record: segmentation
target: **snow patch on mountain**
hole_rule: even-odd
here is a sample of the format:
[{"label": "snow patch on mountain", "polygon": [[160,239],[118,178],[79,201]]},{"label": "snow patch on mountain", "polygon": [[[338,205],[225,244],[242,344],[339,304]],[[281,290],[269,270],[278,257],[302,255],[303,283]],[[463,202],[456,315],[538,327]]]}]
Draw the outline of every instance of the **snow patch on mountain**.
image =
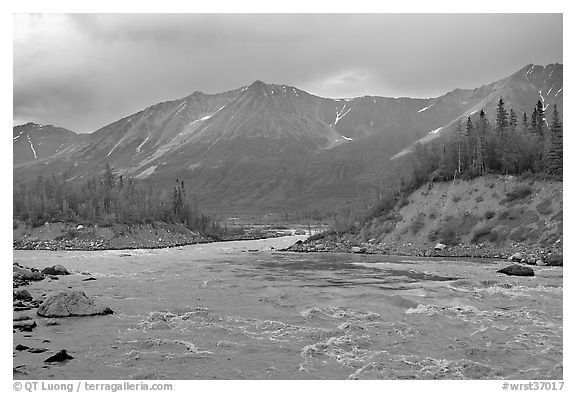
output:
[{"label": "snow patch on mountain", "polygon": [[435,134],[440,131],[443,127],[440,127],[434,130],[430,130],[432,131],[428,132],[429,136],[431,134]]},{"label": "snow patch on mountain", "polygon": [[136,154],[140,154],[141,150],[141,149],[146,143],[149,139],[149,136],[147,136],[145,140],[138,146],[137,146],[136,150]]},{"label": "snow patch on mountain", "polygon": [[430,108],[430,107],[434,105],[434,103],[430,105],[419,110],[418,113],[424,112],[425,111]]},{"label": "snow patch on mountain", "polygon": [[35,151],[34,146],[30,138],[30,135],[27,135],[27,138],[29,143],[35,159],[37,159],[37,158],[36,149]]},{"label": "snow patch on mountain", "polygon": [[152,165],[152,166],[148,168],[135,177],[137,179],[144,179],[148,177],[155,172],[156,169],[158,165]]},{"label": "snow patch on mountain", "polygon": [[343,113],[345,109],[347,104],[345,104],[341,110],[338,112],[337,110],[335,122],[332,124],[336,125],[340,119],[341,119],[349,113],[352,108],[350,108],[344,113]]}]

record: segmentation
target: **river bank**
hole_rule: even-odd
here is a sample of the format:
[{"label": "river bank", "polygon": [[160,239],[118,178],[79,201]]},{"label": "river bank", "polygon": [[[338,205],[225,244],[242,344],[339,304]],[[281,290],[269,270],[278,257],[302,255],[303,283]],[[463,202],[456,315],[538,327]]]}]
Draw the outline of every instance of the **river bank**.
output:
[{"label": "river bank", "polygon": [[511,259],[515,261],[535,265],[540,261],[544,265],[546,261],[554,259],[556,262],[560,257],[560,264],[562,257],[562,246],[560,242],[550,246],[529,245],[519,243],[497,246],[490,244],[461,244],[450,246],[439,243],[432,245],[422,245],[391,243],[387,244],[377,243],[373,241],[359,242],[354,238],[332,234],[328,234],[320,238],[314,237],[309,240],[298,242],[283,251],[310,253],[320,252],[331,253],[345,253],[376,254],[394,256],[439,257],[454,257],[500,259]]},{"label": "river bank", "polygon": [[13,231],[13,249],[18,250],[76,251],[116,250],[129,249],[158,249],[216,242],[255,240],[293,235],[293,230],[277,230],[262,226],[248,227],[240,231],[232,231],[215,236],[206,236],[180,225],[157,222],[153,224],[137,224],[133,225],[121,224],[115,224],[104,227],[62,223],[47,223],[41,227],[32,228],[17,222]]}]

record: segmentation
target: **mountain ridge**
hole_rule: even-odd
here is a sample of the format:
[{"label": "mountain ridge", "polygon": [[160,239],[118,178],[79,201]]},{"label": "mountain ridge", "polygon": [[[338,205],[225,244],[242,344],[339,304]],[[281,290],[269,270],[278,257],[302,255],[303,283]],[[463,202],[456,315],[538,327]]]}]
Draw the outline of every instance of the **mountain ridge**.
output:
[{"label": "mountain ridge", "polygon": [[539,98],[545,100],[545,104],[562,103],[562,64],[545,66],[528,65],[510,76],[474,89],[455,89],[439,97],[425,98],[363,96],[337,99],[319,97],[292,86],[271,84],[256,80],[250,85],[220,93],[208,94],[197,91],[183,98],[158,103],[116,121],[57,151],[54,155],[15,164],[15,172],[20,180],[47,173],[67,173],[71,179],[84,177],[101,170],[108,163],[118,175],[129,176],[164,185],[177,177],[186,180],[201,204],[220,210],[224,208],[272,210],[297,209],[304,205],[330,206],[351,201],[377,191],[374,185],[385,170],[391,170],[396,164],[388,160],[401,152],[407,153],[415,141],[426,141],[450,133],[451,125],[459,118],[474,114],[484,107],[488,113],[500,96],[521,115],[533,108]]}]

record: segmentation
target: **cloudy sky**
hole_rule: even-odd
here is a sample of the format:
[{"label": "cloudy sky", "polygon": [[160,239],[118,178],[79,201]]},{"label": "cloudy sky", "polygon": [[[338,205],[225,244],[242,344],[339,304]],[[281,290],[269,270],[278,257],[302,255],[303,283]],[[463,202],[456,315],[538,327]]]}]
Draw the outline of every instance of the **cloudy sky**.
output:
[{"label": "cloudy sky", "polygon": [[13,118],[15,125],[30,121],[45,124],[56,124],[78,132],[91,132],[107,124],[158,102],[183,97],[197,90],[212,93],[238,88],[259,79],[269,83],[288,84],[323,97],[347,97],[364,95],[434,97],[456,88],[476,87],[507,76],[528,64],[562,63],[562,16],[558,14],[287,14],[73,14],[15,14],[14,19],[14,55]]}]

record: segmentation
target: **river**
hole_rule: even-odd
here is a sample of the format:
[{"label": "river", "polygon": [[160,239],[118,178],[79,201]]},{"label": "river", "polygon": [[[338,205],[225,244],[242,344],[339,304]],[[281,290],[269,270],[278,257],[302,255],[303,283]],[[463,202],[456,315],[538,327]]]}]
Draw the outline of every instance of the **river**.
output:
[{"label": "river", "polygon": [[[116,311],[113,315],[59,319],[59,325],[47,326],[46,321],[27,311],[39,324],[33,333],[14,332],[14,343],[49,349],[43,354],[15,351],[13,365],[23,372],[13,374],[16,379],[433,379],[562,379],[563,268],[559,267],[534,267],[536,277],[510,277],[496,273],[507,261],[402,257],[348,254],[302,254],[277,252],[305,235],[255,241],[204,244],[169,249],[79,252],[14,251],[14,262],[38,268],[60,263],[74,274],[54,280],[46,279],[25,288],[37,299],[55,289],[71,288],[84,290],[88,296]],[[46,365],[42,360],[64,348],[75,358],[64,363]],[[88,274],[97,280],[82,281]]]}]

